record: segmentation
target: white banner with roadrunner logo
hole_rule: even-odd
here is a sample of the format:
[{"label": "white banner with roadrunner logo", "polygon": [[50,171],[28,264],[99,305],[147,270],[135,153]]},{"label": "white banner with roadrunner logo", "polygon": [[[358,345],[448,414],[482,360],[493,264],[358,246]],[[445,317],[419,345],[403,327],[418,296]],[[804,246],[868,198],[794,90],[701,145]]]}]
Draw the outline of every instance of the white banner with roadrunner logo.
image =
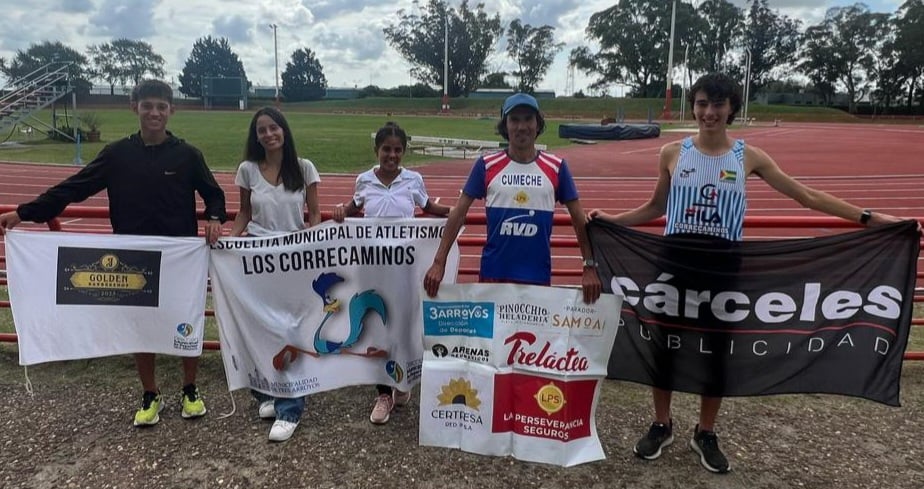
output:
[{"label": "white banner with roadrunner logo", "polygon": [[[351,385],[378,384],[392,385],[406,391],[419,381],[422,355],[420,302],[424,274],[431,264],[444,230],[445,219],[420,218],[404,219],[366,218],[348,219],[342,225],[329,221],[308,229],[276,236],[220,239],[212,248],[211,269],[214,304],[220,327],[223,360],[230,390],[249,388],[277,397],[297,397]],[[454,283],[459,261],[458,249],[454,245],[446,264],[445,282]]]},{"label": "white banner with roadrunner logo", "polygon": [[17,231],[12,229],[6,236],[7,270],[14,325],[18,334],[20,365],[29,365],[52,361],[92,358],[129,353],[146,352],[185,356],[201,355],[204,320],[208,258],[208,248],[201,237],[166,237]]},{"label": "white banner with roadrunner logo", "polygon": [[500,456],[510,455],[521,460],[569,466],[605,458],[596,430],[595,417],[600,383],[607,373],[607,363],[618,327],[621,298],[606,293],[594,304],[584,304],[580,289],[502,284],[442,285],[436,299],[423,301],[424,341],[424,362],[420,396],[419,441],[421,445],[456,448],[475,453]]}]

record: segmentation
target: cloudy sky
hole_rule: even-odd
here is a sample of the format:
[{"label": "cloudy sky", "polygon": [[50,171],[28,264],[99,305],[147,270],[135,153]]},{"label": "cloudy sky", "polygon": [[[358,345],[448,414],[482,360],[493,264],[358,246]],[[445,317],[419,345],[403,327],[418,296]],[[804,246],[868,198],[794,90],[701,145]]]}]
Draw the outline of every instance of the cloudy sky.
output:
[{"label": "cloudy sky", "polygon": [[[274,85],[274,53],[272,23],[277,25],[280,73],[294,49],[307,47],[316,53],[331,87],[345,87],[375,85],[388,88],[411,82],[408,63],[384,41],[383,28],[397,21],[397,10],[418,8],[410,0],[29,0],[4,3],[4,15],[0,16],[0,57],[10,58],[16,51],[45,40],[60,41],[84,53],[88,45],[104,43],[119,37],[144,40],[166,59],[168,78],[175,82],[182,69],[196,39],[208,35],[228,38],[235,53],[241,58],[248,76],[255,85]],[[585,43],[584,31],[591,15],[614,4],[616,0],[484,0],[486,11],[499,14],[504,25],[517,18],[523,23],[538,26],[548,24],[556,28],[556,38],[566,44],[540,87],[563,93],[566,87],[566,58],[572,48]],[[853,0],[769,0],[770,7],[809,24],[819,21],[828,7],[852,4]],[[894,12],[902,0],[866,0],[866,4],[875,12]],[[499,53],[488,61],[492,70],[512,70],[513,64]],[[575,72],[574,88],[579,90],[587,85],[588,79]],[[450,5],[457,5],[462,0],[449,0]],[[743,7],[746,0],[732,0]]]}]

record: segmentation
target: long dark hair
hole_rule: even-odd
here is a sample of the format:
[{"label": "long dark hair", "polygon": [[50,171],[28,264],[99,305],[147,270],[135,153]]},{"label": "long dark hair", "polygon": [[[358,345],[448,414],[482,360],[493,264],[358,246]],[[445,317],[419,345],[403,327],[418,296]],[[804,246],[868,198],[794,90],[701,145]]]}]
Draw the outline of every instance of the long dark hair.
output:
[{"label": "long dark hair", "polygon": [[283,114],[277,109],[273,107],[263,107],[255,113],[251,121],[244,153],[244,159],[257,163],[266,159],[265,148],[260,144],[256,132],[256,126],[258,118],[264,115],[268,116],[283,130],[284,138],[282,153],[282,161],[280,171],[280,176],[286,190],[293,192],[305,187],[305,177],[299,164],[293,136],[289,126]]}]

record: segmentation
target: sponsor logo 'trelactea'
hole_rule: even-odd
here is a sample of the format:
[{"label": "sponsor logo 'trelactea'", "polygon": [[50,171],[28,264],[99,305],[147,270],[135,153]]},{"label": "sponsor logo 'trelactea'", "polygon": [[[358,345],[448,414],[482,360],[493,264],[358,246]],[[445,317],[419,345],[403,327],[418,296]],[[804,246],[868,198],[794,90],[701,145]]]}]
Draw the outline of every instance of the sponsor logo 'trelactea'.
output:
[{"label": "sponsor logo 'trelactea'", "polygon": [[771,291],[754,298],[740,291],[720,291],[681,289],[668,283],[674,276],[663,272],[657,280],[642,287],[629,277],[613,277],[612,282],[613,293],[623,296],[625,301],[632,306],[638,306],[640,302],[644,308],[653,313],[676,317],[698,319],[704,308],[716,319],[727,322],[745,321],[752,312],[757,319],[765,323],[781,323],[794,320],[813,322],[819,317],[829,320],[849,319],[861,311],[884,319],[896,319],[900,317],[903,298],[901,292],[893,286],[878,285],[864,294],[855,291],[843,290],[824,291],[821,283],[811,282],[803,284],[801,295],[795,297],[789,293]]},{"label": "sponsor logo 'trelactea'", "polygon": [[562,372],[580,372],[589,370],[589,361],[587,357],[582,356],[575,348],[571,347],[563,355],[551,349],[551,343],[547,341],[537,351],[534,347],[538,336],[529,332],[519,331],[505,339],[504,344],[511,345],[507,361],[507,365],[514,365],[529,366]]}]

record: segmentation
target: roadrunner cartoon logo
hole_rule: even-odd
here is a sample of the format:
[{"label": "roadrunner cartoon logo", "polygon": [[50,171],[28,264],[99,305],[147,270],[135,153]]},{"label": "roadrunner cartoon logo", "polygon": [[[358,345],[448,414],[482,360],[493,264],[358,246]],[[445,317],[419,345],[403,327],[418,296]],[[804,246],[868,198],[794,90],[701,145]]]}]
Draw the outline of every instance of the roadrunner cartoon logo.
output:
[{"label": "roadrunner cartoon logo", "polygon": [[[322,301],[325,315],[315,333],[313,340],[314,351],[305,350],[293,345],[286,345],[273,359],[274,369],[283,370],[296,359],[300,353],[317,358],[325,355],[344,354],[366,357],[388,358],[388,351],[370,346],[363,352],[350,350],[360,340],[363,332],[365,320],[370,313],[377,314],[381,318],[383,325],[387,326],[387,309],[381,296],[371,289],[353,295],[348,304],[350,332],[348,337],[342,341],[330,341],[323,337],[325,326],[329,326],[328,321],[341,311],[341,301],[332,295],[331,288],[345,280],[334,272],[320,274],[312,283],[312,288]],[[388,362],[390,375],[394,378],[403,376],[403,372],[396,362]]]}]

